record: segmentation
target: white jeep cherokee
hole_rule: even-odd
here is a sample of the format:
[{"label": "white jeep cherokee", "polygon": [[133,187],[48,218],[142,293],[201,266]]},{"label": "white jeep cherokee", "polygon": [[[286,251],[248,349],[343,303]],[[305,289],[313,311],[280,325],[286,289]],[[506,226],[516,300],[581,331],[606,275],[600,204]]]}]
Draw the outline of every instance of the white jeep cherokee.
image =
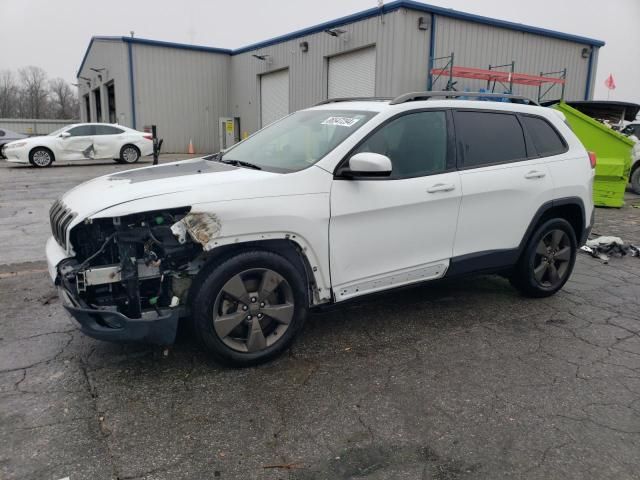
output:
[{"label": "white jeep cherokee", "polygon": [[196,336],[219,361],[238,366],[264,362],[285,350],[302,327],[309,308],[411,284],[475,272],[504,273],[525,296],[551,296],[565,284],[573,269],[577,248],[584,242],[593,222],[592,185],[595,162],[558,113],[513,96],[506,102],[451,99],[452,93],[421,92],[392,99],[336,99],[287,116],[221,154],[103,176],[72,189],[53,205],[50,214],[53,234],[46,246],[49,269],[67,308],[83,332],[100,340],[173,343],[179,318],[189,317]]}]

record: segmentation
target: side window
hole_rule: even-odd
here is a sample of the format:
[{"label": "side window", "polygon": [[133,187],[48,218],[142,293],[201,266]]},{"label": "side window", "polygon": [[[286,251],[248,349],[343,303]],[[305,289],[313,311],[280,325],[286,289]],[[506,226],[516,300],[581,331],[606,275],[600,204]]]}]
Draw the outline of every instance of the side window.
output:
[{"label": "side window", "polygon": [[87,136],[94,135],[94,127],[91,125],[81,125],[70,129],[68,132],[72,136]]},{"label": "side window", "polygon": [[521,116],[521,119],[533,143],[538,154],[543,157],[557,155],[563,153],[567,150],[566,144],[553,127],[545,120],[539,117]]},{"label": "side window", "polygon": [[456,133],[461,150],[464,167],[471,168],[526,159],[527,155],[525,140],[522,128],[516,116],[512,114],[475,111],[456,111],[455,118]]},{"label": "side window", "polygon": [[391,159],[392,165],[392,171],[391,178],[406,178],[427,175],[444,171],[447,163],[447,136],[446,113],[441,111],[424,111],[405,115],[398,118],[385,125],[366,139],[354,153],[371,152],[385,155]]},{"label": "side window", "polygon": [[1,130],[0,131],[0,137],[6,136],[5,135],[5,131]]},{"label": "side window", "polygon": [[123,133],[123,130],[120,129],[112,126],[106,125],[96,125],[95,128],[95,135],[115,135]]}]

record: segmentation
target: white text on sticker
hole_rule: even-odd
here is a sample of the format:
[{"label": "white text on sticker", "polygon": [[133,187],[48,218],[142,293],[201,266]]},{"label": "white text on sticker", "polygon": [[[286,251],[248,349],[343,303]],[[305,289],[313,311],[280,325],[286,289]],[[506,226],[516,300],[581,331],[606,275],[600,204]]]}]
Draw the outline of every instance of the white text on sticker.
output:
[{"label": "white text on sticker", "polygon": [[351,127],[360,120],[357,118],[341,117],[330,117],[321,123],[327,125],[334,125],[338,126]]}]

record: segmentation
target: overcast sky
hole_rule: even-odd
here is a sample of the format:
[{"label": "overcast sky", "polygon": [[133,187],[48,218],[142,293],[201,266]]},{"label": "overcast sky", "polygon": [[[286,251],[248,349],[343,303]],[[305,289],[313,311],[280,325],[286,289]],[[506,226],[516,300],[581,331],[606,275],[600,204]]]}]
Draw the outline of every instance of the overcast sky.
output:
[{"label": "overcast sky", "polygon": [[[377,0],[183,0],[179,1],[153,0],[0,0],[0,69],[15,69],[28,65],[36,65],[45,69],[51,77],[62,77],[75,83],[75,74],[92,35],[128,35],[131,29],[139,37],[228,48],[235,48],[376,6]],[[608,44],[601,49],[596,80],[595,98],[607,99],[604,79],[612,72],[618,87],[611,94],[611,99],[640,102],[640,0],[537,0],[533,1],[505,0],[432,0],[425,3],[603,40]]]}]

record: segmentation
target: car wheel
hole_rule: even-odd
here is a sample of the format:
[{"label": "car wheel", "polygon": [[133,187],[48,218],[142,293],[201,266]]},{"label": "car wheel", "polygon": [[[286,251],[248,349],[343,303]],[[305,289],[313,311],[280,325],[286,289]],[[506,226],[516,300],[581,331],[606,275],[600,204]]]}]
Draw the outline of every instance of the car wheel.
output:
[{"label": "car wheel", "polygon": [[630,179],[631,186],[633,191],[637,194],[640,195],[640,164],[638,164],[632,173]]},{"label": "car wheel", "polygon": [[140,159],[140,152],[138,148],[133,145],[126,145],[122,147],[120,154],[120,163],[130,164],[135,163]]},{"label": "car wheel", "polygon": [[194,334],[217,361],[235,367],[251,366],[269,361],[287,349],[303,326],[308,310],[308,297],[304,274],[285,258],[272,252],[252,250],[231,257],[213,269],[204,273],[192,302],[192,318]]},{"label": "car wheel", "polygon": [[575,233],[572,226],[564,219],[556,218],[547,221],[538,227],[530,238],[510,280],[513,286],[517,288],[523,295],[533,297],[546,297],[554,294],[563,287],[569,278],[574,267],[577,249],[577,243]]},{"label": "car wheel", "polygon": [[39,147],[32,150],[29,155],[29,161],[33,166],[42,168],[51,166],[54,160],[53,153],[49,150],[45,148]]}]

